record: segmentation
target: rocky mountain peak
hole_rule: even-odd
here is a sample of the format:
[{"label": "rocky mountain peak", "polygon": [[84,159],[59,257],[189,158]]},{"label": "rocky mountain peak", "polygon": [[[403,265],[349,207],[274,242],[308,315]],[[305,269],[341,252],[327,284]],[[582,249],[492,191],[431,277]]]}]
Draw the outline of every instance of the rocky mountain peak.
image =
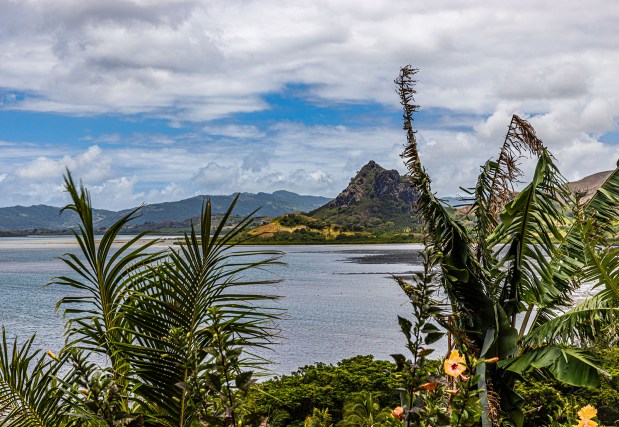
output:
[{"label": "rocky mountain peak", "polygon": [[328,203],[328,207],[346,208],[359,205],[364,201],[376,199],[380,201],[395,201],[402,204],[402,208],[408,210],[412,207],[413,202],[417,199],[417,193],[411,186],[408,180],[399,174],[397,170],[387,170],[383,168],[374,161],[370,161],[363,166],[347,187],[332,201]]}]

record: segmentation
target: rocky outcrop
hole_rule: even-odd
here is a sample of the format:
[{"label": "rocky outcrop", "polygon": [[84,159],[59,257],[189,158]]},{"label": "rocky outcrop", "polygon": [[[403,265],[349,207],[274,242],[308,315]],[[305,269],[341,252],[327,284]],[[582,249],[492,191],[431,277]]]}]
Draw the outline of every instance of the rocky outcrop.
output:
[{"label": "rocky outcrop", "polygon": [[394,202],[401,205],[406,211],[410,211],[413,204],[417,199],[417,193],[406,178],[402,176],[395,170],[387,170],[383,168],[374,161],[371,161],[363,167],[351,181],[347,188],[340,193],[337,197],[326,205],[326,207],[333,208],[346,208],[360,205],[365,201],[373,199]]}]

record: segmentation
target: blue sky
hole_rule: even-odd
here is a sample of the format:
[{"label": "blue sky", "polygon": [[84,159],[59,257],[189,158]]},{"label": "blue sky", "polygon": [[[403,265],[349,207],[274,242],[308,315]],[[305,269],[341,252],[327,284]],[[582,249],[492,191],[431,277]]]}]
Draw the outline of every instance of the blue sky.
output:
[{"label": "blue sky", "polygon": [[619,4],[613,1],[512,1],[500,2],[443,0],[438,2],[318,0],[287,2],[272,0],[92,0],[0,0],[0,202],[0,206],[66,203],[61,182],[66,167],[89,186],[96,206],[115,209],[206,194],[285,190],[334,197],[363,165],[373,159],[384,167],[404,171],[399,155],[404,142],[400,109],[393,82],[401,65],[410,64],[420,68],[417,101],[423,108],[416,118],[421,153],[438,195],[455,195],[460,186],[472,186],[480,164],[496,154],[513,113],[530,121],[557,159],[566,177],[573,180],[592,173],[613,168],[619,156],[619,82],[615,76],[619,65]]}]

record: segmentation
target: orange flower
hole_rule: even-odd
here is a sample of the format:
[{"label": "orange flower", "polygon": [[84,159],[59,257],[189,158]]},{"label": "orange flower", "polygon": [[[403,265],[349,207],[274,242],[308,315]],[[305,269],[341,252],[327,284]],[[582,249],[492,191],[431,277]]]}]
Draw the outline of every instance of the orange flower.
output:
[{"label": "orange flower", "polygon": [[449,357],[445,360],[444,365],[444,370],[446,374],[453,377],[457,377],[467,370],[464,357],[460,356],[458,350],[452,350]]},{"label": "orange flower", "polygon": [[437,387],[439,383],[437,382],[428,382],[423,384],[418,387],[419,389],[423,389],[429,391],[434,391]]},{"label": "orange flower", "polygon": [[590,405],[583,407],[579,412],[578,410],[578,415],[580,418],[578,425],[575,427],[597,427],[597,423],[590,419],[593,418],[597,415],[597,410]]},{"label": "orange flower", "polygon": [[398,419],[401,420],[402,420],[404,412],[404,410],[401,406],[397,406],[399,407],[394,408],[392,412],[393,417]]},{"label": "orange flower", "polygon": [[59,360],[57,356],[56,357],[55,353],[50,350],[49,350],[45,353],[51,358],[57,360]]}]

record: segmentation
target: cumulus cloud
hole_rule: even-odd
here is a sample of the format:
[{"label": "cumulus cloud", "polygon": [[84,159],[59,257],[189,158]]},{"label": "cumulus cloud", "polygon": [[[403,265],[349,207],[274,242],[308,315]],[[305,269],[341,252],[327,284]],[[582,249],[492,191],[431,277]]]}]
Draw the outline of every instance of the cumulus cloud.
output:
[{"label": "cumulus cloud", "polygon": [[231,165],[222,165],[216,162],[210,162],[205,166],[200,168],[196,174],[192,179],[193,183],[205,189],[205,192],[210,193],[218,193],[224,190],[229,191],[229,189],[237,187],[237,185],[240,173],[238,167]]},{"label": "cumulus cloud", "polygon": [[77,116],[105,114],[164,118],[172,129],[188,128],[186,134],[145,133],[128,135],[111,132],[90,137],[91,148],[10,142],[2,146],[0,190],[9,195],[1,203],[54,200],[64,168],[68,167],[93,186],[99,201],[106,192],[116,192],[108,201],[116,206],[203,193],[287,189],[334,196],[369,159],[404,172],[399,156],[404,138],[399,125],[368,116],[363,124],[304,124],[301,119],[280,118],[245,124],[243,114],[273,109],[270,95],[281,93],[292,85],[303,86],[300,101],[327,108],[344,108],[364,105],[399,116],[397,98],[393,92],[393,78],[404,62],[420,67],[417,101],[429,116],[443,115],[440,120],[420,121],[419,146],[438,193],[454,194],[459,185],[472,185],[479,165],[497,152],[514,111],[530,121],[572,179],[613,166],[619,152],[601,137],[617,129],[619,101],[618,58],[619,34],[615,29],[619,8],[606,0],[549,2],[526,1],[489,4],[485,0],[428,2],[358,0],[295,2],[271,0],[110,0],[106,2],[26,0],[20,2],[0,0],[0,45],[0,109],[50,112]]},{"label": "cumulus cloud", "polygon": [[[261,94],[279,90],[290,81],[311,85],[311,96],[328,100],[364,100],[394,105],[391,82],[401,63],[412,62],[424,70],[421,100],[425,105],[486,111],[503,98],[536,101],[608,92],[608,81],[599,76],[619,65],[615,52],[619,36],[612,29],[619,15],[619,9],[602,0],[592,2],[584,11],[581,2],[504,2],[490,6],[481,0],[466,3],[437,2],[421,5],[402,0],[393,0],[387,3],[317,0],[299,3],[270,0],[184,1],[119,1],[100,2],[31,0],[22,2],[2,2],[7,9],[0,21],[7,30],[0,37],[3,50],[0,66],[6,87],[34,94],[12,104],[17,108],[80,113],[121,112],[147,112],[198,120],[267,108]],[[613,83],[612,97],[616,100],[617,84]]]},{"label": "cumulus cloud", "polygon": [[58,159],[43,156],[38,157],[22,167],[18,168],[16,172],[17,176],[28,181],[36,181],[57,179],[63,175],[67,169],[81,176],[86,182],[93,183],[98,183],[110,176],[111,164],[111,159],[103,154],[102,149],[95,145],[90,147],[85,151],[74,157],[66,155]]}]

